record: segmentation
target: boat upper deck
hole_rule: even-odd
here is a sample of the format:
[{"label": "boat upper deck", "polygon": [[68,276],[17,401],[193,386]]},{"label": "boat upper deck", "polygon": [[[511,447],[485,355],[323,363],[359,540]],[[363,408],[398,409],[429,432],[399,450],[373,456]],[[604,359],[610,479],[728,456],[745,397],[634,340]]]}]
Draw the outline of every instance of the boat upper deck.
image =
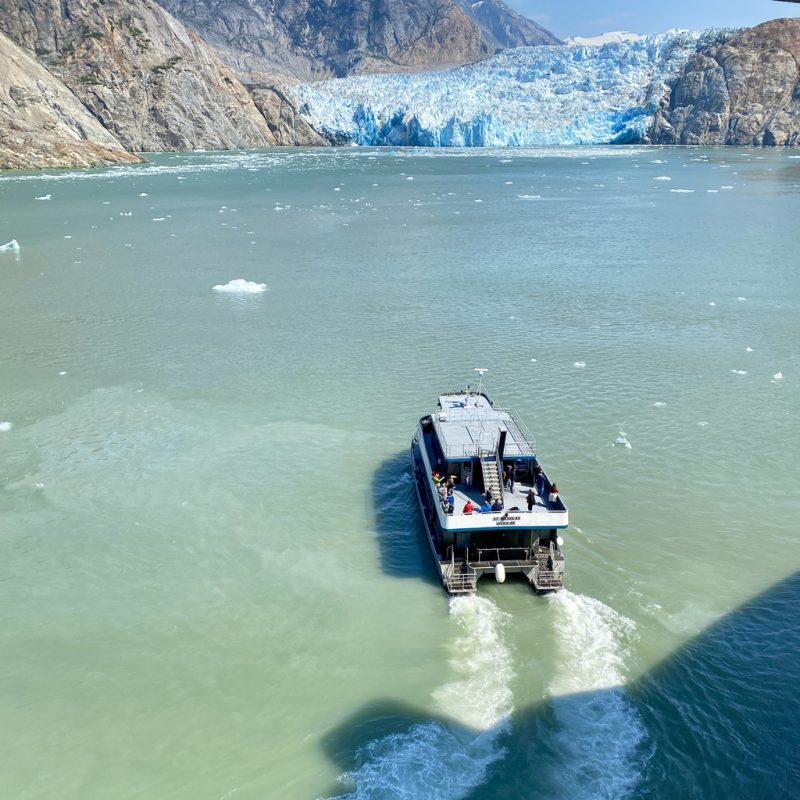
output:
[{"label": "boat upper deck", "polygon": [[525,426],[511,410],[494,408],[483,394],[461,392],[442,395],[438,398],[439,408],[433,416],[433,424],[444,455],[449,461],[464,460],[480,457],[483,452],[496,452],[502,433],[506,434],[503,453],[505,458],[533,458],[535,454],[535,441]]}]

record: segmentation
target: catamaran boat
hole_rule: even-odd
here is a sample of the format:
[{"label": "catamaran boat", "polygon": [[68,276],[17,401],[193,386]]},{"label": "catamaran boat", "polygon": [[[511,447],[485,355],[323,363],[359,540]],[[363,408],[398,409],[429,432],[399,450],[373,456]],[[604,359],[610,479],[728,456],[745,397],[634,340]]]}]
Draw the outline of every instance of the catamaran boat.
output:
[{"label": "catamaran boat", "polygon": [[507,574],[520,573],[537,593],[555,592],[563,588],[564,562],[559,531],[568,527],[568,511],[556,488],[538,463],[533,436],[513,411],[496,407],[481,388],[477,392],[469,388],[440,395],[435,412],[420,419],[410,448],[416,489],[431,553],[445,590],[451,594],[475,593],[478,579],[488,573],[502,584]]}]

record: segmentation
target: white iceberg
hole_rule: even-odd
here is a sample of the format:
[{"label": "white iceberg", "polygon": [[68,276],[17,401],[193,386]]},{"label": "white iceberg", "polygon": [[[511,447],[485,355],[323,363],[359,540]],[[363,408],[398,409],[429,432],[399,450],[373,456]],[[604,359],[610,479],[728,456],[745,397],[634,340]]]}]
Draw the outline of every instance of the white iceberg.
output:
[{"label": "white iceberg", "polygon": [[20,246],[16,239],[13,239],[8,242],[0,246],[0,252],[12,252],[16,253],[20,252]]},{"label": "white iceberg", "polygon": [[773,380],[778,381],[783,379],[783,373],[779,371],[773,376]]},{"label": "white iceberg", "polygon": [[266,291],[267,287],[266,283],[257,283],[240,278],[234,279],[223,285],[219,284],[212,287],[212,291],[228,293],[249,294],[261,293]]},{"label": "white iceberg", "polygon": [[11,422],[7,421],[2,421],[4,422],[0,422],[0,432],[5,432],[9,431],[13,427]]}]

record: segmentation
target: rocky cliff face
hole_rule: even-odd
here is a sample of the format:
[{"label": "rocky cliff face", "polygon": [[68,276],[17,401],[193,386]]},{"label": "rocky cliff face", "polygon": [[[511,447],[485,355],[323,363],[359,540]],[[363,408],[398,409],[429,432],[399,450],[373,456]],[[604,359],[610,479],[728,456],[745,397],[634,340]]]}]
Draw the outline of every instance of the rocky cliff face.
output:
[{"label": "rocky cliff face", "polygon": [[57,166],[81,167],[140,161],[139,157],[127,152],[121,143],[94,118],[73,94],[30,56],[5,36],[0,34],[0,152],[0,166],[22,169]]},{"label": "rocky cliff face", "polygon": [[533,21],[516,12],[500,0],[478,0],[474,2],[467,0],[457,0],[458,5],[479,24],[485,36],[494,43],[494,52],[504,49],[524,46],[553,45],[561,44],[560,40],[551,33]]},{"label": "rocky cliff face", "polygon": [[275,144],[275,138],[244,87],[208,45],[150,0],[26,0],[16,3],[0,0],[0,28],[16,43],[41,59],[48,71],[67,86],[95,118],[129,150],[142,151],[254,147]]},{"label": "rocky cliff face", "polygon": [[360,73],[432,69],[476,61],[509,46],[559,43],[552,34],[508,8],[499,0],[470,3],[466,0],[159,0],[165,8],[214,44],[229,64],[243,75],[276,74],[310,80]]},{"label": "rocky cliff face", "polygon": [[656,118],[650,138],[653,143],[707,145],[800,145],[800,19],[784,19],[772,21],[730,36],[727,40],[704,47],[696,54],[670,89]]}]

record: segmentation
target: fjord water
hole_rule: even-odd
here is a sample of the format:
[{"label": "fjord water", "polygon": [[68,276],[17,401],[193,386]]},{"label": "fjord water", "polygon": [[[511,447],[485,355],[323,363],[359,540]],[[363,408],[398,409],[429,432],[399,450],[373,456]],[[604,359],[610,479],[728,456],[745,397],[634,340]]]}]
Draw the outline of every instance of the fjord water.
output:
[{"label": "fjord water", "polygon": [[[136,169],[0,175],[0,242],[18,239],[21,252],[0,252],[0,541],[2,560],[0,646],[0,796],[11,798],[576,798],[797,796],[798,632],[798,491],[800,158],[784,151],[639,148],[496,151],[333,150],[159,155]],[[521,584],[482,583],[479,597],[448,601],[434,579],[417,514],[406,453],[416,418],[432,409],[437,392],[474,381],[473,367],[489,367],[488,388],[499,404],[514,407],[536,434],[540,457],[570,506],[572,526],[565,534],[568,591],[538,598]],[[226,294],[211,288],[237,278],[268,284],[264,293]]]}]

